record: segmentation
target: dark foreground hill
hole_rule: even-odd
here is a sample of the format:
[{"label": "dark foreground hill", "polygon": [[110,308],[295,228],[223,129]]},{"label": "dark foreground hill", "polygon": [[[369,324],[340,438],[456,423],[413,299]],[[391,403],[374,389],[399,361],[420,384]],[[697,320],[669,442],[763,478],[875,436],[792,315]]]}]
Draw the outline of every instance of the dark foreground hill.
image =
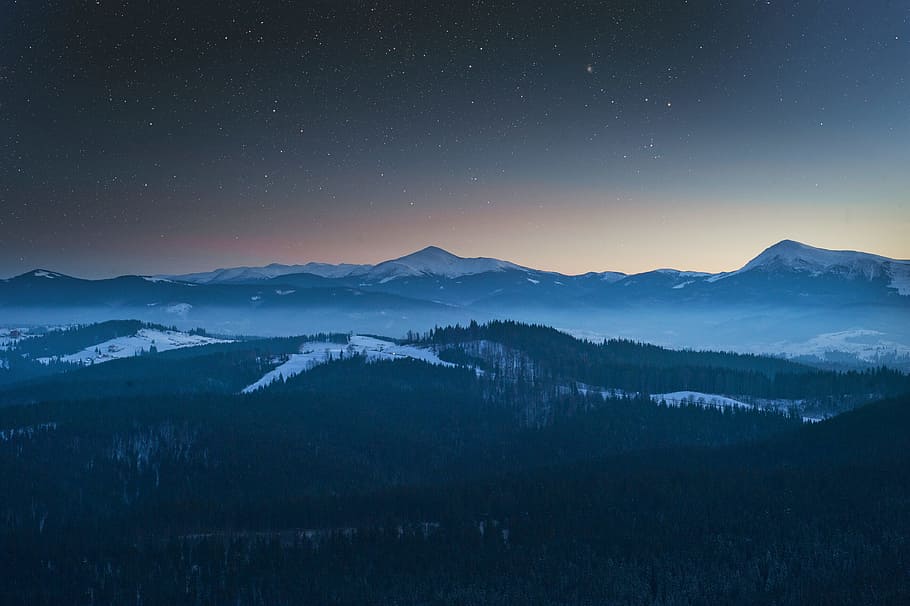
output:
[{"label": "dark foreground hill", "polygon": [[[771,604],[901,604],[910,596],[910,449],[910,399],[906,396],[880,401],[817,424],[804,425],[798,417],[750,408],[667,407],[640,393],[603,394],[565,385],[605,369],[623,369],[630,381],[699,380],[699,368],[773,385],[780,376],[862,390],[869,380],[900,391],[901,375],[822,373],[787,362],[721,354],[671,352],[628,342],[584,343],[546,329],[508,324],[437,331],[423,338],[467,365],[443,368],[410,359],[370,362],[358,354],[328,363],[249,395],[237,395],[236,387],[271,367],[270,357],[300,343],[281,340],[208,345],[114,361],[33,380],[16,393],[52,383],[37,404],[0,408],[0,567],[0,603],[7,604]],[[517,355],[490,359],[489,352],[509,349]],[[504,361],[523,361],[506,373]],[[206,371],[221,379],[206,384]],[[102,385],[107,397],[92,397]]]}]

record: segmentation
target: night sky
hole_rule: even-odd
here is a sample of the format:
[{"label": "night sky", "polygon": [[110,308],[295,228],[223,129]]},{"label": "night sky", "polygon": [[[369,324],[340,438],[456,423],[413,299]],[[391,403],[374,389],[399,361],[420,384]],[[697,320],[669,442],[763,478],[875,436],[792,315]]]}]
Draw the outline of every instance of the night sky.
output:
[{"label": "night sky", "polygon": [[572,274],[592,270],[641,271],[663,266],[711,271],[734,269],[775,241],[788,237],[827,248],[850,248],[910,259],[910,4],[905,1],[557,2],[332,1],[266,2],[24,0],[2,3],[0,17],[0,277],[41,267],[83,276],[175,272],[274,262],[376,262],[434,244],[464,256],[492,256]]}]

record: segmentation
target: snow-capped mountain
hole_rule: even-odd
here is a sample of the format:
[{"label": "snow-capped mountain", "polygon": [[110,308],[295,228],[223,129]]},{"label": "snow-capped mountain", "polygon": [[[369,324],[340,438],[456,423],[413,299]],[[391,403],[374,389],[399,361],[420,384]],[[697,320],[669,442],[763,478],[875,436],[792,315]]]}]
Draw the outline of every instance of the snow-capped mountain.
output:
[{"label": "snow-capped mountain", "polygon": [[[899,295],[910,295],[910,262],[857,251],[828,250],[814,247],[791,240],[783,240],[765,250],[738,270],[713,274],[701,272],[660,269],[629,275],[616,271],[594,272],[572,276],[532,269],[507,261],[486,257],[464,258],[434,246],[374,265],[311,263],[292,265],[273,264],[262,267],[237,267],[190,274],[158,276],[150,279],[166,279],[197,284],[253,284],[267,281],[282,282],[308,287],[325,286],[330,284],[316,281],[316,277],[346,285],[378,287],[402,279],[426,278],[451,279],[514,271],[527,273],[531,284],[558,281],[559,285],[584,284],[588,287],[622,285],[626,291],[635,291],[634,286],[692,292],[700,285],[712,284],[758,272],[767,279],[775,274],[813,278],[821,277],[868,281],[883,281]],[[37,270],[26,275],[34,277],[66,277],[46,270]],[[502,288],[500,283],[491,292]]]},{"label": "snow-capped mountain", "polygon": [[21,286],[32,283],[39,284],[46,283],[52,280],[72,280],[73,278],[64,274],[39,268],[13,277],[2,280],[0,282],[10,283],[15,282]]},{"label": "snow-capped mountain", "polygon": [[419,251],[402,257],[377,264],[363,275],[364,281],[383,283],[400,278],[433,276],[451,278],[510,270],[527,270],[525,268],[510,262],[485,257],[471,258],[460,257],[433,245]]},{"label": "snow-capped mountain", "polygon": [[798,273],[813,277],[831,276],[853,280],[886,280],[890,288],[897,290],[900,295],[910,295],[910,261],[897,260],[868,253],[846,250],[830,250],[813,247],[802,243],[790,240],[783,240],[765,250],[739,270],[710,276],[707,281],[714,282],[755,271],[770,273]]},{"label": "snow-capped mountain", "polygon": [[[737,271],[714,274],[664,269],[628,275],[617,272],[590,273],[572,276],[537,270],[494,258],[463,258],[434,246],[372,266],[316,263],[231,268],[193,274],[150,277],[126,276],[102,280],[82,280],[41,268],[1,282],[0,306],[21,303],[93,303],[104,300],[153,306],[181,302],[198,305],[216,297],[224,304],[240,301],[264,302],[278,295],[283,305],[327,289],[363,290],[360,294],[385,293],[417,300],[464,306],[488,300],[493,306],[523,303],[565,306],[570,300],[593,304],[661,302],[665,303],[770,300],[777,302],[788,297],[826,296],[829,301],[848,303],[883,301],[910,296],[910,262],[854,251],[825,250],[785,239],[765,250]],[[216,290],[197,290],[202,285]]]}]

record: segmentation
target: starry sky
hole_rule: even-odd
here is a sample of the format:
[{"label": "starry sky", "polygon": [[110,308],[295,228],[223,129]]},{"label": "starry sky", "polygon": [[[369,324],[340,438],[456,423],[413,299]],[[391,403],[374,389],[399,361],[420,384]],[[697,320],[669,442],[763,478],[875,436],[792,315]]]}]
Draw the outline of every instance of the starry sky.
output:
[{"label": "starry sky", "polygon": [[905,1],[569,1],[561,2],[344,0],[295,2],[22,0],[3,3],[0,16],[0,277],[42,267],[86,277],[187,271],[275,262],[377,262],[433,244],[464,256],[491,256],[566,273],[611,270],[633,272],[662,267],[716,271],[737,268],[768,245],[786,237],[829,248],[856,249],[910,259],[910,5]]}]

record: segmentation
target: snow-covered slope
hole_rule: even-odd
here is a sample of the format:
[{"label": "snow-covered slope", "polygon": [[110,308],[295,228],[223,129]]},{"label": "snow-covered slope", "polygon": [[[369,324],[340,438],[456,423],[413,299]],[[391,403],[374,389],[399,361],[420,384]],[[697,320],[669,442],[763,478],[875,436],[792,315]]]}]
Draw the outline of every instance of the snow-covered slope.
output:
[{"label": "snow-covered slope", "polygon": [[737,275],[756,270],[767,272],[796,272],[811,276],[832,275],[848,279],[872,280],[881,278],[889,280],[889,287],[896,289],[900,295],[910,295],[910,261],[898,260],[863,252],[844,250],[831,250],[814,247],[791,240],[783,240],[765,250],[739,270],[715,275],[708,278],[708,282],[714,282]]},{"label": "snow-covered slope", "polygon": [[50,280],[72,280],[73,278],[64,274],[39,268],[25,273],[1,280],[0,282],[11,283],[19,283],[19,284],[36,281],[43,282]]},{"label": "snow-covered slope", "polygon": [[628,274],[614,271],[606,271],[602,272],[591,272],[577,276],[580,278],[595,277],[605,283],[613,283],[628,277]]},{"label": "snow-covered slope", "polygon": [[724,396],[691,391],[679,391],[668,393],[651,395],[651,399],[656,402],[664,402],[669,406],[680,406],[688,404],[696,404],[721,408],[727,407],[734,408],[752,408],[752,405]]},{"label": "snow-covered slope", "polygon": [[49,279],[55,279],[65,277],[65,275],[54,272],[39,269],[31,272],[32,277],[37,277]]},{"label": "snow-covered slope", "polygon": [[910,368],[910,346],[888,339],[886,334],[879,331],[866,329],[852,329],[842,331],[820,334],[804,341],[783,341],[769,344],[757,349],[757,353],[784,356],[790,358],[813,358],[820,361],[843,359],[845,355],[854,357],[858,360],[871,365],[885,365],[898,368]]},{"label": "snow-covered slope", "polygon": [[383,262],[375,266],[363,276],[366,281],[383,283],[395,279],[409,277],[434,276],[453,278],[469,275],[510,270],[527,270],[525,268],[510,262],[485,257],[471,258],[460,257],[434,246],[430,246],[414,253],[396,259]]},{"label": "snow-covered slope", "polygon": [[230,342],[225,340],[170,330],[147,329],[143,328],[133,335],[116,338],[93,345],[73,354],[52,358],[39,358],[38,361],[46,364],[55,359],[63,362],[72,363],[94,364],[122,358],[131,357],[149,352],[153,346],[160,352],[174,349],[219,343]]},{"label": "snow-covered slope", "polygon": [[243,393],[249,393],[266,387],[280,378],[287,379],[318,366],[343,357],[358,355],[366,356],[368,360],[389,360],[409,358],[446,366],[455,366],[452,364],[441,360],[433,349],[406,345],[399,345],[393,342],[360,335],[353,335],[348,344],[343,344],[328,342],[307,342],[302,345],[298,354],[292,354],[286,361],[266,374],[256,382],[243,389]]},{"label": "snow-covered slope", "polygon": [[240,267],[216,269],[212,271],[170,276],[155,276],[159,278],[166,278],[200,284],[211,284],[237,282],[251,282],[270,279],[291,274],[306,273],[328,278],[341,278],[364,273],[373,267],[369,265],[345,264],[334,264],[312,262],[304,264],[287,265],[279,264],[272,264],[261,267]]}]

